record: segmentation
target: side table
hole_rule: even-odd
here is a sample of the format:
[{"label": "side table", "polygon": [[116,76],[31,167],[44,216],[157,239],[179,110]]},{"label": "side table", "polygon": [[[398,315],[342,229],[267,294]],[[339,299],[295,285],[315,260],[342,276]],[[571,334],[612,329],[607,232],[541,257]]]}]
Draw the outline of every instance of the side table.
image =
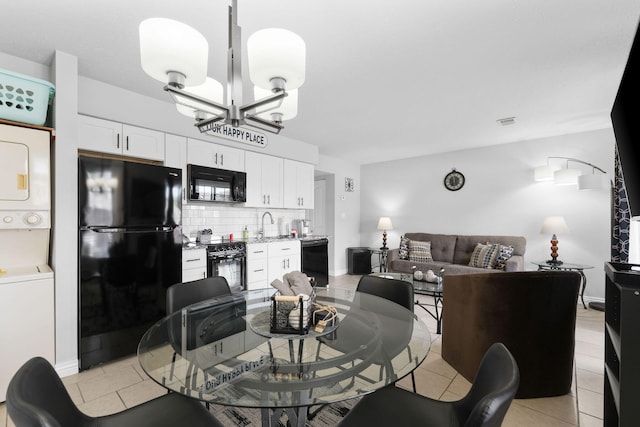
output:
[{"label": "side table", "polygon": [[545,261],[532,262],[538,266],[538,270],[557,270],[572,271],[576,271],[580,274],[581,278],[581,289],[580,296],[584,309],[588,309],[584,301],[584,293],[586,286],[587,280],[583,270],[588,269],[594,268],[593,266],[587,265],[568,263],[564,262],[560,264],[552,263],[548,263]]},{"label": "side table", "polygon": [[377,254],[378,256],[379,268],[379,272],[387,272],[387,260],[388,248],[384,247],[385,248],[369,248],[371,254]]}]

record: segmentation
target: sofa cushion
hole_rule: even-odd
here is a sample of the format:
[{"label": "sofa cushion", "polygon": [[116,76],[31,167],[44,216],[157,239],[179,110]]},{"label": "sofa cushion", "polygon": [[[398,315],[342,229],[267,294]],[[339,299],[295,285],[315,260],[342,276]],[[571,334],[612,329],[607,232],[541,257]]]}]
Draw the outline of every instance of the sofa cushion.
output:
[{"label": "sofa cushion", "polygon": [[498,270],[505,270],[506,268],[507,261],[512,257],[514,249],[513,246],[500,245],[500,249],[496,260],[496,264],[495,268]]},{"label": "sofa cushion", "polygon": [[[454,253],[456,249],[456,244],[457,236],[455,235],[436,234],[426,233],[405,233],[405,237],[412,240],[423,241],[431,241],[431,255],[434,260],[448,263],[452,263],[454,259]],[[464,263],[464,265],[468,263],[469,257]],[[481,241],[488,241],[486,240],[478,240]],[[469,256],[473,249],[472,247]]]},{"label": "sofa cushion", "polygon": [[416,262],[429,262],[433,261],[431,253],[431,242],[425,242],[414,240],[409,240],[409,261]]},{"label": "sofa cushion", "polygon": [[491,269],[495,268],[497,256],[500,248],[500,244],[487,244],[477,243],[475,248],[470,258],[468,265],[472,267],[481,268],[487,268]]},{"label": "sofa cushion", "polygon": [[[513,255],[524,255],[526,248],[526,238],[519,236],[508,236],[486,235],[461,235],[457,237],[457,241],[455,245],[455,252],[452,261],[455,264],[462,264],[467,265],[469,261],[477,243],[484,242],[498,243],[507,246],[513,246],[514,250]],[[432,244],[435,252],[435,245],[432,240]],[[405,234],[411,238],[411,234]]]},{"label": "sofa cushion", "polygon": [[401,236],[399,250],[399,259],[406,260],[410,259],[409,258],[409,245],[410,239],[404,236]]}]

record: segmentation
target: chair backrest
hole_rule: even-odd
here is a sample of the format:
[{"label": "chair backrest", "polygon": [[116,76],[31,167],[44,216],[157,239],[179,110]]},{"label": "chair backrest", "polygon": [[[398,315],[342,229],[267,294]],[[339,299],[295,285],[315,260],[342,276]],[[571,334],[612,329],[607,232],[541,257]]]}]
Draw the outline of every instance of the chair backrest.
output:
[{"label": "chair backrest", "polygon": [[35,357],[26,362],[14,375],[9,384],[6,397],[6,404],[9,415],[17,427],[37,427],[86,426],[90,425],[92,419],[80,412],[71,399],[62,382],[52,366],[45,358]]},{"label": "chair backrest", "polygon": [[412,283],[407,281],[368,275],[363,275],[359,281],[356,291],[362,292],[381,297],[399,304],[404,307],[413,312],[415,303],[413,287]]},{"label": "chair backrest", "polygon": [[208,299],[231,294],[231,290],[225,277],[210,277],[191,282],[175,284],[166,289],[166,304],[167,314],[170,314],[187,306]]},{"label": "chair backrest", "polygon": [[474,427],[478,426],[489,427],[497,427],[501,425],[507,411],[518,389],[519,383],[519,370],[515,359],[502,343],[494,343],[487,351],[483,357],[469,393],[461,400],[455,403],[456,410],[461,420],[466,420],[464,427]]}]

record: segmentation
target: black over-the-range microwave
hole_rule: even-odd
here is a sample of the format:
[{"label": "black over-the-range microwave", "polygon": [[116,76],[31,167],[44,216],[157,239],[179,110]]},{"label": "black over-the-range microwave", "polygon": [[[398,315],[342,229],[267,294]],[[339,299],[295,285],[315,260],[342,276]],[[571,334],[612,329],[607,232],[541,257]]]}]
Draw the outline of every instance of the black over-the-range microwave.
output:
[{"label": "black over-the-range microwave", "polygon": [[241,172],[214,168],[191,164],[187,164],[187,169],[189,184],[189,200],[194,201],[228,203],[239,203],[246,202],[246,172]]}]

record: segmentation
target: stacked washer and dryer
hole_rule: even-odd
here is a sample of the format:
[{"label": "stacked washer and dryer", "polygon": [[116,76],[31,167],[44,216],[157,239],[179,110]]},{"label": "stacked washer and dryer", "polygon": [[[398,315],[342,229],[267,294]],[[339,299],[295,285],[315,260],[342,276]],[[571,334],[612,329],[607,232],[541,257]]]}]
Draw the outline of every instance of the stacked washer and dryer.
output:
[{"label": "stacked washer and dryer", "polygon": [[0,402],[5,401],[8,383],[19,367],[31,357],[41,356],[55,363],[54,273],[48,264],[51,225],[50,132],[45,129],[37,129],[0,123],[0,342],[3,348],[0,366]]}]

